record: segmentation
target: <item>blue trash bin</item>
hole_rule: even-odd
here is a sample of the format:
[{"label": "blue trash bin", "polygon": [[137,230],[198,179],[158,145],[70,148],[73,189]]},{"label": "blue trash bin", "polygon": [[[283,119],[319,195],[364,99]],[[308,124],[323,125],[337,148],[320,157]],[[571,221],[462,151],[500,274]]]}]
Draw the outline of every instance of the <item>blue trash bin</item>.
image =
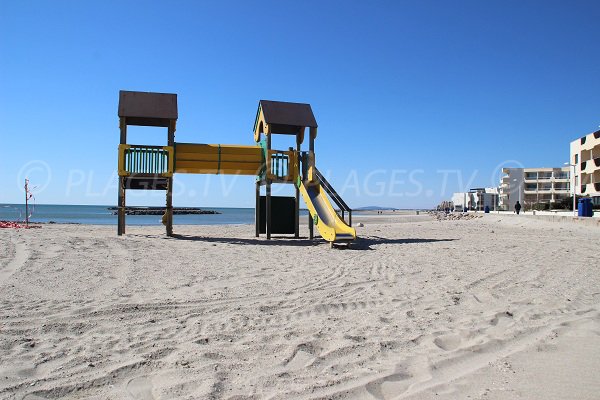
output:
[{"label": "blue trash bin", "polygon": [[490,207],[486,205],[484,208],[484,213],[490,213]]},{"label": "blue trash bin", "polygon": [[593,208],[592,199],[590,198],[586,198],[585,201],[586,205],[585,212],[585,216],[588,217],[593,217]]},{"label": "blue trash bin", "polygon": [[578,216],[581,217],[592,217],[593,215],[592,203],[591,198],[580,198],[578,202]]}]

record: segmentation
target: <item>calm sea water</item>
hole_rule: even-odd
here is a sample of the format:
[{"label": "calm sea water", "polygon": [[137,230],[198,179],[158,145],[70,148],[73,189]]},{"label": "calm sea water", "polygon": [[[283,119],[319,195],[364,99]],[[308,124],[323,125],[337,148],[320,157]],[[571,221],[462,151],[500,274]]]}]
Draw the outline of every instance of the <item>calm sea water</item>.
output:
[{"label": "calm sea water", "polygon": [[[110,206],[84,205],[35,205],[32,210],[31,221],[36,222],[77,223],[81,224],[116,225],[118,217],[106,208]],[[174,215],[174,224],[185,225],[209,225],[232,224],[254,224],[254,208],[202,208],[206,210],[212,210],[222,213],[207,215]],[[25,220],[25,206],[14,204],[0,204],[0,220],[21,221]],[[161,225],[161,216],[151,215],[132,216],[126,216],[127,225]]]}]

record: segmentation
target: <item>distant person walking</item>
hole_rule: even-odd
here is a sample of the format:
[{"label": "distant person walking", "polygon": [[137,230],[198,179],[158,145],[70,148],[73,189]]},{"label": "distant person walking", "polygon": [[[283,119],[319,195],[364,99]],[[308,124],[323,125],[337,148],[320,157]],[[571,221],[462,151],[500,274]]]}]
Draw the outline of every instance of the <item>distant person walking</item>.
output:
[{"label": "distant person walking", "polygon": [[518,216],[522,207],[519,201],[517,201],[514,208],[515,208],[516,213]]}]

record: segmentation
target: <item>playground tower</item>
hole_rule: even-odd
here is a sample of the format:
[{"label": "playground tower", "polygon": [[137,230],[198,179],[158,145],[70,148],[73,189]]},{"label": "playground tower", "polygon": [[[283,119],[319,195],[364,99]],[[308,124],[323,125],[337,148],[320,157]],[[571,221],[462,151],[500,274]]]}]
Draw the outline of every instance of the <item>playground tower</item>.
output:
[{"label": "playground tower", "polygon": [[[175,142],[175,132],[177,117],[177,96],[173,94],[121,91],[119,101],[119,112],[121,136],[119,150],[118,235],[125,234],[126,190],[166,190],[166,206],[163,221],[166,226],[167,235],[173,236],[173,216],[172,195],[173,173],[252,175],[256,177],[255,206],[255,236],[265,233],[268,240],[272,234],[291,234],[299,238],[299,217],[300,195],[308,207],[309,237],[313,239],[315,225],[326,242],[350,242],[356,238],[356,232],[352,226],[352,211],[315,166],[315,143],[318,125],[309,104],[260,100],[254,124],[254,135],[255,145],[236,145],[185,143]],[[136,145],[127,143],[127,129],[129,125],[166,127],[168,133],[167,146]],[[295,139],[295,147],[279,150],[272,148],[272,135],[292,135]],[[293,184],[295,188],[295,197],[272,196],[272,184]],[[307,129],[309,136],[309,150],[304,152],[300,149]],[[329,198],[337,205],[340,214],[332,207]],[[261,187],[265,186],[265,195],[261,196]]]}]

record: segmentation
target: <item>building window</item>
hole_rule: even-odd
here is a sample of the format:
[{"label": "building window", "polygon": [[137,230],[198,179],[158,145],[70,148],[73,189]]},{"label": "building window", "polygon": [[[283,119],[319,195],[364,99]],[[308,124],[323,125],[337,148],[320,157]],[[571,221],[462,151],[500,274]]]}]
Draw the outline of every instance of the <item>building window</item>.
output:
[{"label": "building window", "polygon": [[575,154],[574,157],[574,164],[578,164],[579,160],[579,154]]},{"label": "building window", "polygon": [[551,179],[552,175],[552,173],[550,172],[540,172],[538,175],[538,180],[546,180]]},{"label": "building window", "polygon": [[555,172],[555,179],[569,179],[569,172]]},{"label": "building window", "polygon": [[528,180],[537,180],[538,178],[538,176],[537,172],[526,172],[525,175],[525,179]]}]

